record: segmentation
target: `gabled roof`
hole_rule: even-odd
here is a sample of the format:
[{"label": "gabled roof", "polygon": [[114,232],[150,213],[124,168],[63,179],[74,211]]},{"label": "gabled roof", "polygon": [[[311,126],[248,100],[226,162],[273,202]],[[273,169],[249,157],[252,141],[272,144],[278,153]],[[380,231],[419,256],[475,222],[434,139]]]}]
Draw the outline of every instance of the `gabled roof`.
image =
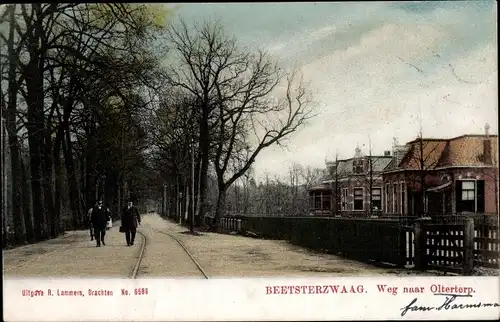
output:
[{"label": "gabled roof", "polygon": [[[382,172],[393,158],[390,156],[365,156],[361,158],[364,160],[372,160],[373,172],[375,173]],[[354,175],[353,162],[356,158],[349,158],[351,159],[337,160],[337,175],[340,177],[344,177]],[[334,175],[335,174],[326,174],[322,179],[322,181],[332,180]],[[367,167],[367,165],[364,166]]]},{"label": "gabled roof", "polygon": [[399,165],[399,168],[408,169],[421,169],[421,163],[423,160],[423,165],[424,169],[433,169],[437,166],[443,152],[443,151],[447,144],[447,140],[443,139],[419,139],[409,143],[409,149],[402,159]]},{"label": "gabled roof", "polygon": [[[449,139],[439,139],[431,138],[417,139],[407,143],[408,150],[398,165],[396,169],[415,170],[421,169],[421,160],[423,160],[425,170],[434,169],[438,167],[457,166],[477,166],[486,165],[484,157],[484,143],[487,138],[486,135],[463,135]],[[489,138],[491,146],[491,153],[494,164],[498,165],[498,136],[490,134]],[[394,168],[386,167],[389,172]]]}]

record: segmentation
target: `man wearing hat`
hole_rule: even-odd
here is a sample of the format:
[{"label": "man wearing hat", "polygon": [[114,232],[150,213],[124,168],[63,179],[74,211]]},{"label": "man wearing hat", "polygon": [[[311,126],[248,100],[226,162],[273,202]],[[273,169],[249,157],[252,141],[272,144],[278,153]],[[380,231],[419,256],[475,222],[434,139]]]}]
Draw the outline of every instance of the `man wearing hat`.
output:
[{"label": "man wearing hat", "polygon": [[127,206],[123,209],[122,213],[121,222],[121,226],[120,231],[124,232],[126,238],[127,246],[130,246],[134,244],[136,233],[137,226],[141,223],[141,219],[137,208],[133,205],[133,201],[129,199]]},{"label": "man wearing hat", "polygon": [[107,223],[111,218],[110,212],[108,208],[103,206],[102,200],[99,200],[96,206],[92,208],[91,215],[91,221],[96,241],[96,247],[100,247],[102,242],[105,247],[105,239],[106,229]]}]

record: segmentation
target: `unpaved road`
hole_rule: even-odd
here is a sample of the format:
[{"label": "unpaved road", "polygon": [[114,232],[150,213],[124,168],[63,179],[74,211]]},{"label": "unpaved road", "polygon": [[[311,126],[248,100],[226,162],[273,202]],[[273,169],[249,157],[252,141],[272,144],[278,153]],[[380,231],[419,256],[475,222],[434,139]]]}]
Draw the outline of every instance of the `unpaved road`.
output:
[{"label": "unpaved road", "polygon": [[149,215],[144,221],[149,226],[169,232],[181,241],[202,267],[209,277],[255,277],[278,276],[294,277],[313,276],[362,276],[385,275],[398,275],[417,274],[407,270],[382,268],[332,255],[312,252],[304,248],[292,245],[286,241],[258,239],[245,237],[237,235],[231,235],[212,233],[203,233],[199,236],[187,234],[185,228],[164,219],[157,215]]},{"label": "unpaved road", "polygon": [[138,234],[136,245],[127,248],[124,235],[118,231],[117,225],[106,233],[106,246],[96,247],[96,242],[90,240],[89,231],[77,231],[69,232],[63,237],[50,240],[9,250],[3,252],[4,262],[4,277],[11,277],[127,277],[131,274],[143,238]]},{"label": "unpaved road", "polygon": [[[146,237],[146,247],[138,273],[138,278],[156,277],[175,278],[205,278],[195,263],[175,239],[179,240],[187,249],[193,258],[210,278],[223,277],[265,277],[269,276],[294,277],[401,275],[442,275],[442,273],[429,272],[421,273],[403,269],[387,269],[333,255],[313,252],[304,248],[292,245],[285,241],[257,239],[234,235],[212,233],[188,234],[185,228],[166,220],[155,214],[142,215],[142,225],[139,229]],[[118,232],[118,224],[107,233],[106,246],[98,248],[90,239],[88,231],[69,232],[63,237],[10,250],[3,251],[5,277],[129,277],[138,257],[144,238],[138,233],[135,246],[126,247],[124,234]]]}]

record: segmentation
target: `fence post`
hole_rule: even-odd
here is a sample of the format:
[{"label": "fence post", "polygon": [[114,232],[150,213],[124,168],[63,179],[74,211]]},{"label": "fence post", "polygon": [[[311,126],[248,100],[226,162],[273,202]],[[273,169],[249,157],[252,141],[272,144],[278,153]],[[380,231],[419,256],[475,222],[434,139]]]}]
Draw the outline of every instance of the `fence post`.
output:
[{"label": "fence post", "polygon": [[426,245],[426,236],[423,222],[419,220],[414,223],[415,241],[415,269],[420,270],[426,270],[427,266]]},{"label": "fence post", "polygon": [[463,268],[463,272],[465,275],[469,275],[472,273],[474,266],[474,222],[473,218],[468,218],[464,225],[464,253],[463,260],[464,258]]}]

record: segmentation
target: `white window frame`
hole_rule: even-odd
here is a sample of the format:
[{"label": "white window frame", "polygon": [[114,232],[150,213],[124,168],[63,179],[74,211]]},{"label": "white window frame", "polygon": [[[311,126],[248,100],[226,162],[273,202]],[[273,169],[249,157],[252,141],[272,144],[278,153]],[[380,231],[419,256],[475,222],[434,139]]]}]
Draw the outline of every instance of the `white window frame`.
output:
[{"label": "white window frame", "polygon": [[369,203],[370,203],[370,207],[371,207],[373,211],[373,205],[372,203],[374,199],[373,198],[375,195],[373,193],[374,190],[376,190],[380,191],[380,194],[378,196],[380,199],[380,209],[376,210],[378,211],[382,211],[383,205],[382,198],[383,190],[381,186],[375,186],[377,187],[372,187],[371,195],[371,199]]},{"label": "white window frame", "polygon": [[406,213],[405,210],[406,198],[403,199],[404,196],[406,196],[406,185],[404,181],[400,182],[400,193],[399,197],[400,205],[399,203],[400,213],[402,214]]},{"label": "white window frame", "polygon": [[397,195],[397,189],[398,185],[397,183],[393,183],[392,186],[392,212],[393,214],[397,213],[396,204],[396,200],[398,196]]},{"label": "white window frame", "polygon": [[[358,159],[354,159],[353,162],[353,174],[356,175],[364,174],[365,172],[365,168],[364,159],[360,159],[362,158]],[[359,172],[355,171],[359,168],[361,168],[361,172]]]},{"label": "white window frame", "polygon": [[348,188],[341,188],[341,210],[344,211],[348,210],[347,208],[348,202],[347,204]]},{"label": "white window frame", "polygon": [[[365,191],[364,187],[359,187],[353,187],[353,205],[352,210],[355,211],[364,211],[365,209]],[[355,209],[355,201],[360,199],[356,199],[356,193],[355,195],[356,190],[358,190],[360,189],[362,193],[361,195],[362,207],[361,209]]]},{"label": "white window frame", "polygon": [[[464,201],[469,201],[476,200],[476,189],[477,191],[476,185],[477,187],[475,180],[462,180],[461,183],[461,200]],[[471,183],[473,187],[471,188],[465,189],[464,186],[465,183]],[[468,193],[466,194],[467,198],[465,200],[464,197],[464,192]],[[470,198],[469,199],[471,191],[472,193],[472,198]]]},{"label": "white window frame", "polygon": [[[465,200],[463,198],[463,194],[464,190],[463,185],[464,183],[469,182],[473,183],[474,187],[473,191],[474,195],[474,211],[476,214],[477,210],[477,179],[473,179],[471,178],[469,179],[464,179],[460,180],[461,182],[461,200],[464,201],[469,201],[473,199],[469,199]],[[465,190],[470,192],[473,189],[467,189]]]},{"label": "white window frame", "polygon": [[384,195],[385,197],[385,212],[388,213],[389,213],[389,203],[390,187],[389,189],[390,185],[391,184],[387,183],[385,185]]}]

